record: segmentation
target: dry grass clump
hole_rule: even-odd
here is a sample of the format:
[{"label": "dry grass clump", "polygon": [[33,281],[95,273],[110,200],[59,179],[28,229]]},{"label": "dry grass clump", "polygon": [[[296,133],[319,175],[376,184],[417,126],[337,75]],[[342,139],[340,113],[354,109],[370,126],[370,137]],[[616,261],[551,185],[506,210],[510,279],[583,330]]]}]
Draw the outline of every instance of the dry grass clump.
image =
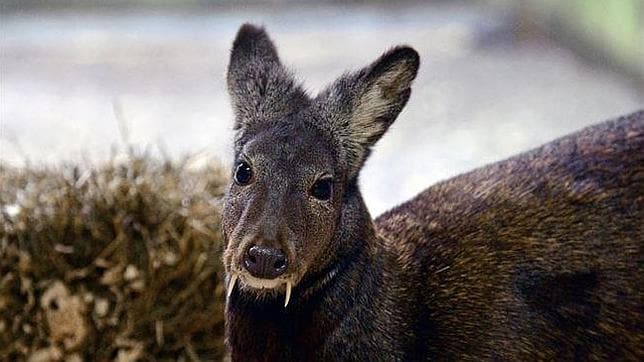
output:
[{"label": "dry grass clump", "polygon": [[211,161],[198,168],[190,158],[179,162],[152,160],[148,157],[130,154],[126,159],[91,170],[68,166],[54,170],[0,168],[0,360],[65,361],[96,360],[215,360],[223,357],[223,273],[221,264],[220,201],[226,180],[221,168]]}]

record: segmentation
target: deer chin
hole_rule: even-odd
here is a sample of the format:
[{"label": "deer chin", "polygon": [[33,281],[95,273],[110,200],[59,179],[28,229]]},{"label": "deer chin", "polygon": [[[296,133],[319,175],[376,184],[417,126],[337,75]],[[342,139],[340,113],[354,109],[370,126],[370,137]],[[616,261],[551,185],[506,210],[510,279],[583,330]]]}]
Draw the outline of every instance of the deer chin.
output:
[{"label": "deer chin", "polygon": [[265,279],[254,277],[246,273],[234,273],[230,275],[227,287],[227,297],[230,297],[230,295],[234,289],[239,280],[239,287],[245,289],[249,288],[258,291],[266,290],[269,291],[277,291],[284,285],[284,308],[288,306],[290,299],[293,285],[293,281],[289,278]]},{"label": "deer chin", "polygon": [[266,279],[258,278],[248,275],[240,275],[240,281],[246,286],[257,289],[275,289],[281,286],[285,283],[285,280],[280,278],[274,279]]}]

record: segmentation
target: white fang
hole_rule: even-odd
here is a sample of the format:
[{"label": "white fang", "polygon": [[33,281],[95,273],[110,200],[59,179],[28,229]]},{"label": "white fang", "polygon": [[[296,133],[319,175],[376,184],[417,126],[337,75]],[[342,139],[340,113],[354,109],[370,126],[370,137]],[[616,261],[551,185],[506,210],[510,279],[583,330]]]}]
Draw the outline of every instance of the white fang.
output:
[{"label": "white fang", "polygon": [[285,302],[284,307],[286,308],[289,302],[291,294],[292,285],[290,280],[288,281],[286,281],[286,291]]},{"label": "white fang", "polygon": [[234,288],[238,277],[237,274],[232,274],[228,285],[226,298],[229,298]]}]

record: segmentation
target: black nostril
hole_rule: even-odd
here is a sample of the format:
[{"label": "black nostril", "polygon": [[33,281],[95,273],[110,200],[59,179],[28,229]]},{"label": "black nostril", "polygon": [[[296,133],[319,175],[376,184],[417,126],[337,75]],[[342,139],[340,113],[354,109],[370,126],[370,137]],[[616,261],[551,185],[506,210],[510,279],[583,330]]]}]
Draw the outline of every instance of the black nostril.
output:
[{"label": "black nostril", "polygon": [[283,274],[287,268],[287,258],[282,250],[273,247],[253,245],[245,254],[244,266],[250,273],[252,275],[258,278],[269,279],[273,279]]},{"label": "black nostril", "polygon": [[279,260],[274,263],[274,268],[276,269],[280,269],[285,267],[285,260]]}]

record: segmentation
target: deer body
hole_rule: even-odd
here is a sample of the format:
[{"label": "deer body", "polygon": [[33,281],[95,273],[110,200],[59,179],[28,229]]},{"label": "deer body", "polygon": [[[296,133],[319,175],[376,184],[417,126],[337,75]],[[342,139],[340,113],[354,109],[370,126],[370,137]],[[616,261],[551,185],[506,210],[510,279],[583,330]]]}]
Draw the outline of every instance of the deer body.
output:
[{"label": "deer body", "polygon": [[227,343],[233,361],[314,360],[540,359],[561,358],[642,359],[642,262],[644,183],[644,112],[595,126],[515,157],[435,185],[408,202],[372,221],[358,188],[358,173],[373,146],[406,104],[419,64],[418,54],[409,47],[395,47],[365,69],[341,77],[314,99],[306,95],[281,65],[276,50],[263,29],[244,24],[234,41],[227,83],[236,114],[235,165],[224,208],[225,264],[228,282],[226,315]]},{"label": "deer body", "polygon": [[644,356],[643,279],[642,270],[644,235],[644,111],[597,125],[547,144],[537,149],[437,184],[401,206],[381,216],[377,221],[379,231],[388,240],[387,250],[399,257],[400,263],[411,270],[423,290],[420,302],[430,313],[431,329],[423,349],[427,356],[481,359],[542,360],[563,359],[640,360]]}]

